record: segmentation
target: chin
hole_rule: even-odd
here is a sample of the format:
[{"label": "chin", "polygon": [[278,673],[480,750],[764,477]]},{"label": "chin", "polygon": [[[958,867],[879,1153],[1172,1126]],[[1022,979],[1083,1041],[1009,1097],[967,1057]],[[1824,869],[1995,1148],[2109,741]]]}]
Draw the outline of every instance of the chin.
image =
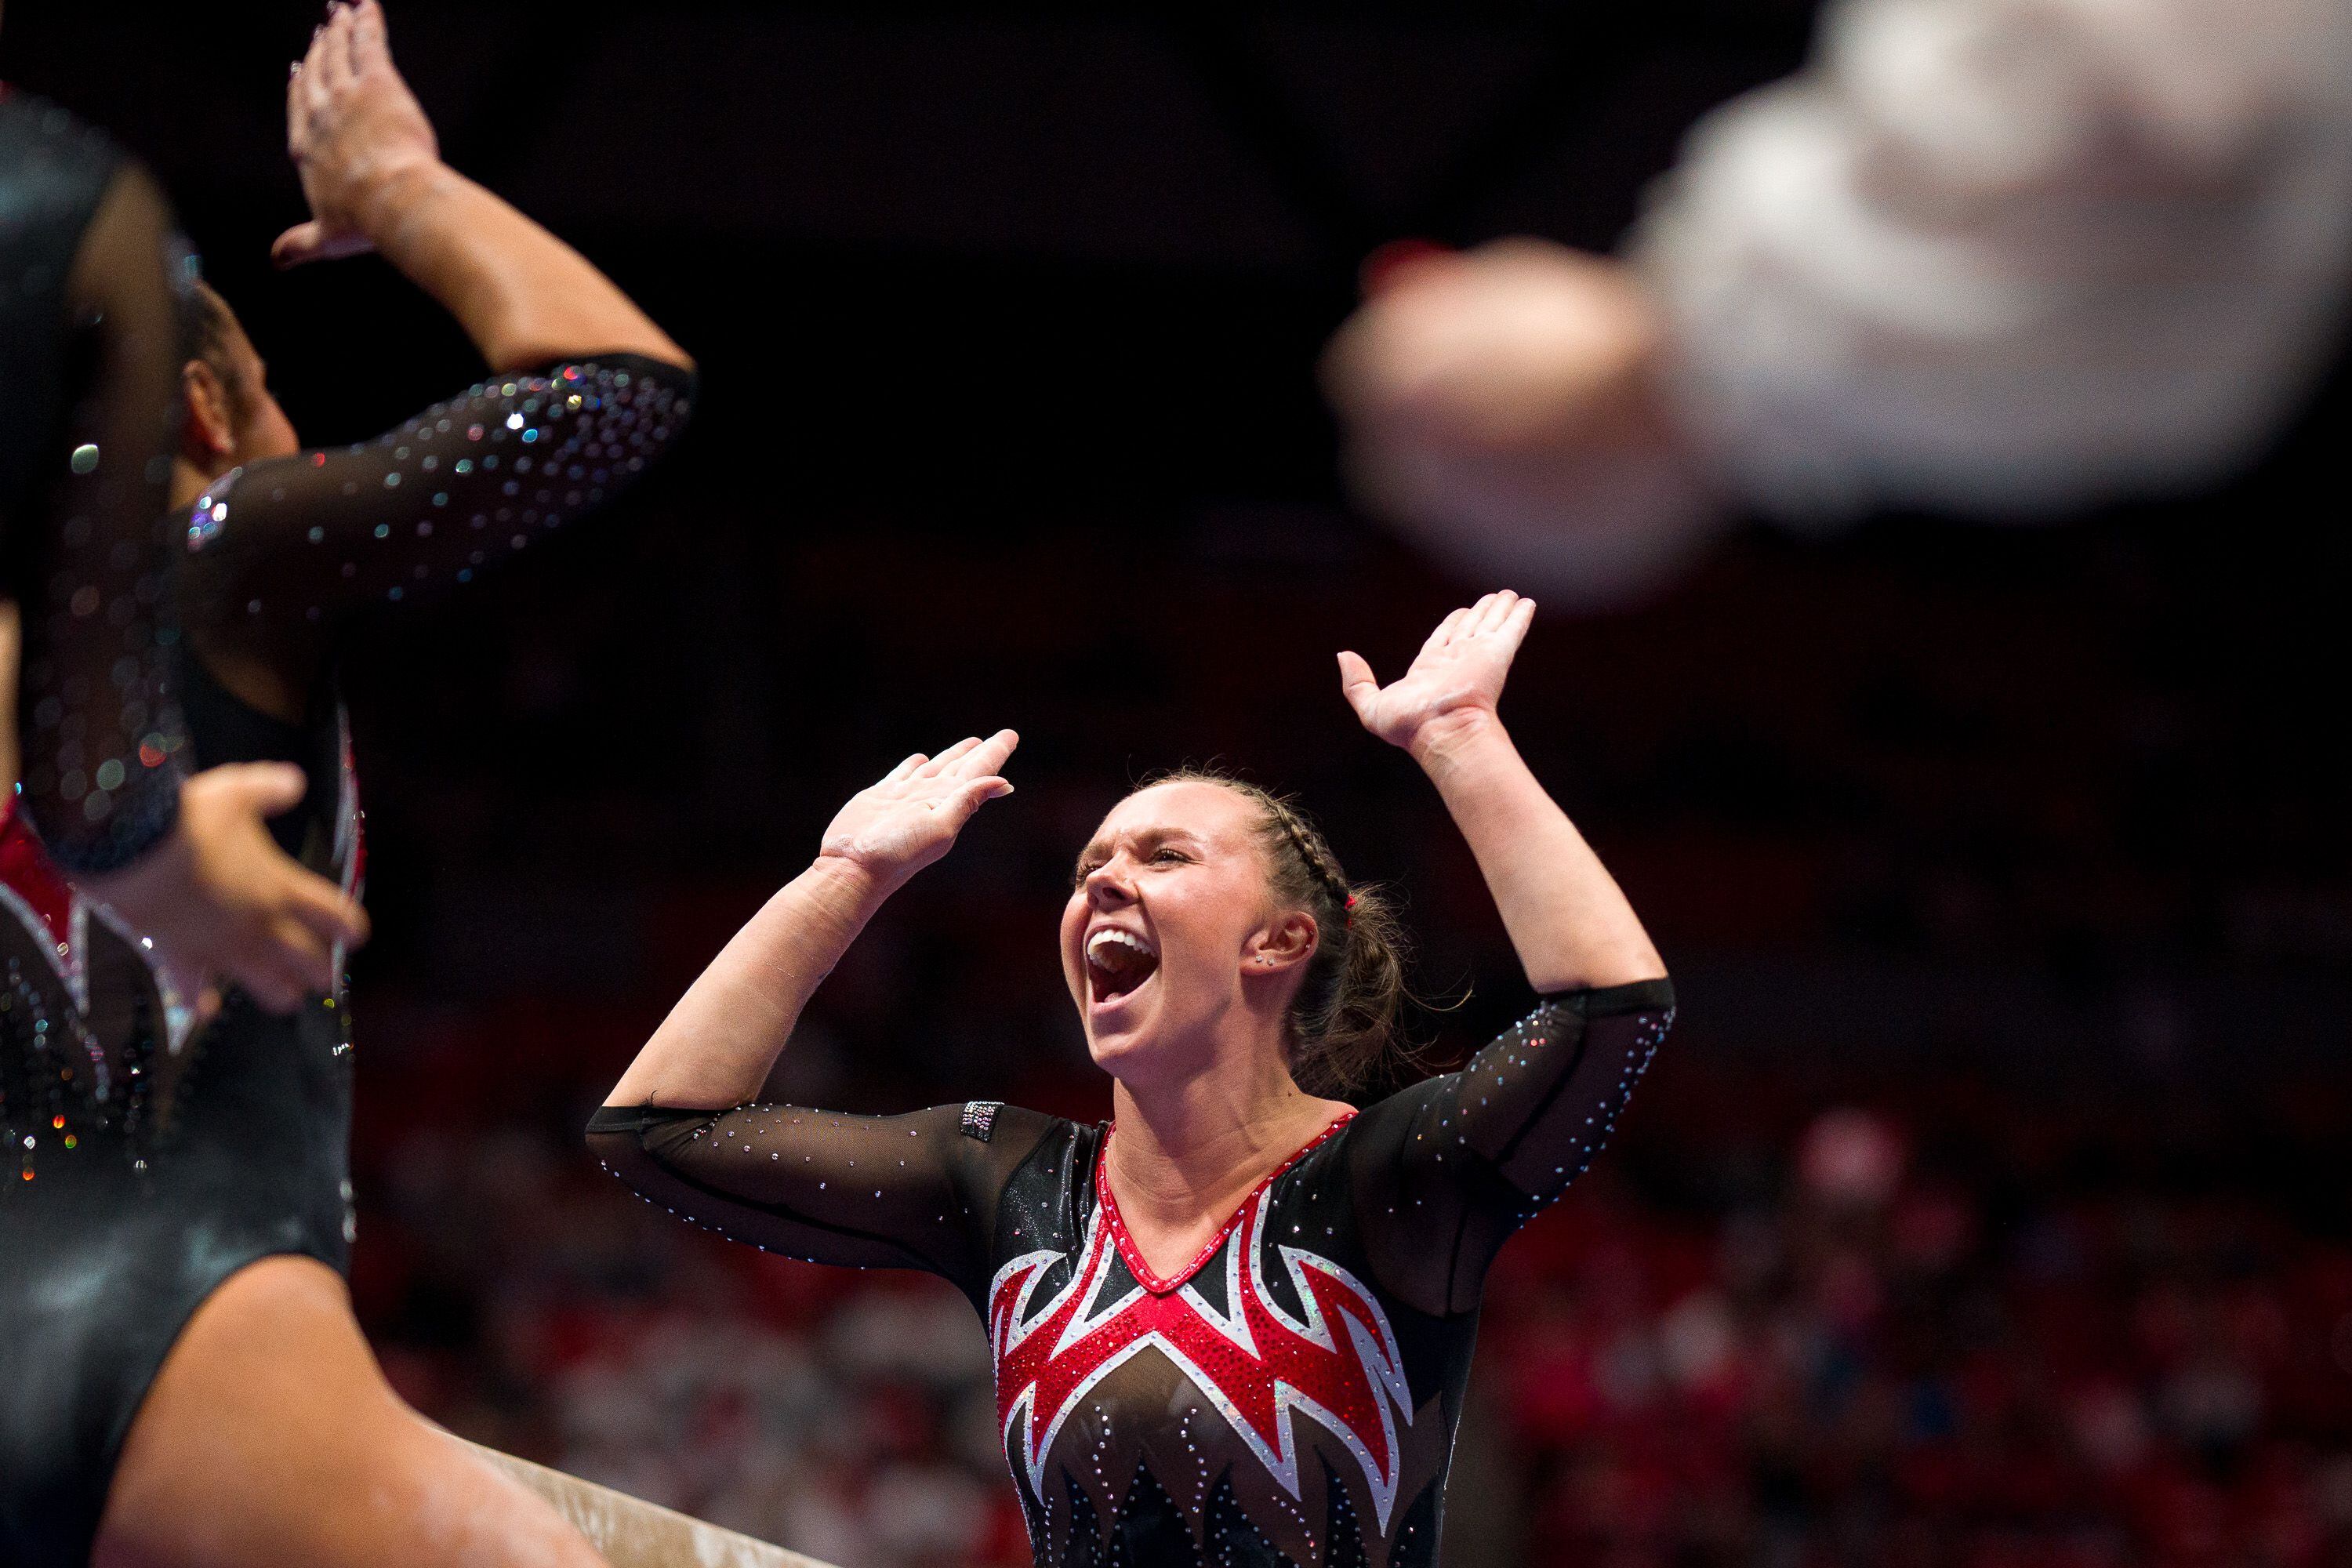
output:
[{"label": "chin", "polygon": [[1090,1025],[1086,1029],[1087,1050],[1095,1064],[1116,1079],[1133,1087],[1168,1075],[1173,1065],[1168,1041],[1144,1019],[1099,1029]]}]

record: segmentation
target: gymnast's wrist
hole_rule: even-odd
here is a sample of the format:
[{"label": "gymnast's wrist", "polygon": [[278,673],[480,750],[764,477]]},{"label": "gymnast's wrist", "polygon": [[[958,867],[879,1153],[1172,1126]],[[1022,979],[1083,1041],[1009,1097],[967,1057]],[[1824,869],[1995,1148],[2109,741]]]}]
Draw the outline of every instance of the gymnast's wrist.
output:
[{"label": "gymnast's wrist", "polygon": [[447,198],[468,182],[435,155],[403,158],[371,169],[359,179],[352,209],[361,228],[378,250],[393,259],[431,230],[436,216],[447,208]]},{"label": "gymnast's wrist", "polygon": [[1419,727],[1403,746],[1426,773],[1440,782],[1485,752],[1515,750],[1496,713],[1488,707],[1465,707],[1439,714]]},{"label": "gymnast's wrist", "polygon": [[907,874],[894,874],[888,868],[877,868],[863,858],[841,850],[822,849],[803,877],[818,897],[845,913],[851,913],[861,921],[891,896],[907,879]]}]

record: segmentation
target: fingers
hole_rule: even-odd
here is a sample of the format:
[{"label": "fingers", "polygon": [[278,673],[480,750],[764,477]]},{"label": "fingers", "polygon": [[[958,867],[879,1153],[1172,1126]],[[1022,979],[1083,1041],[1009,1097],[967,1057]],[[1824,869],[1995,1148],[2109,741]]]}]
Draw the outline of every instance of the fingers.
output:
[{"label": "fingers", "polygon": [[301,99],[305,116],[316,116],[325,111],[330,105],[333,83],[328,62],[327,48],[331,27],[323,25],[316,28],[296,77],[295,84]]},{"label": "fingers", "polygon": [[307,221],[284,231],[271,246],[270,258],[273,266],[282,270],[320,259],[325,255],[326,236],[322,226],[314,221]]},{"label": "fingers", "polygon": [[301,767],[289,763],[226,763],[210,771],[238,805],[266,818],[278,816],[299,804],[308,789],[308,779]]},{"label": "fingers", "polygon": [[1353,651],[1340,651],[1337,658],[1343,695],[1362,723],[1369,728],[1379,692],[1379,684],[1367,660]]},{"label": "fingers", "polygon": [[967,776],[998,773],[1019,743],[1017,731],[1006,729],[998,731],[976,746],[960,761],[958,771]]},{"label": "fingers", "polygon": [[292,872],[284,892],[289,913],[304,927],[331,946],[356,949],[368,942],[372,928],[368,915],[357,900],[347,896],[339,885],[306,869]]},{"label": "fingers", "polygon": [[385,16],[378,0],[362,0],[353,9],[351,47],[353,67],[359,73],[392,68]]},{"label": "fingers", "polygon": [[327,79],[322,85],[331,89],[348,86],[354,73],[352,44],[355,13],[352,6],[339,5],[332,6],[320,41]]},{"label": "fingers", "polygon": [[312,875],[289,862],[265,896],[269,910],[253,934],[251,951],[233,956],[226,967],[271,1011],[289,1012],[310,995],[330,993],[335,988],[335,937],[314,929],[307,922],[301,882]]},{"label": "fingers", "polygon": [[984,741],[979,737],[967,737],[937,754],[928,764],[915,771],[920,776],[949,778],[968,778],[981,773],[996,773],[1019,743],[1018,733],[1009,729],[999,731]]},{"label": "fingers", "polygon": [[279,855],[256,894],[264,912],[249,929],[239,950],[222,956],[221,966],[266,1009],[282,1014],[296,1009],[310,996],[330,993],[336,987],[339,952],[363,944],[371,932],[367,914],[335,884]]},{"label": "fingers", "polygon": [[919,768],[928,763],[929,757],[926,753],[918,752],[910,754],[884,776],[877,784],[887,784],[900,781],[909,776]]},{"label": "fingers", "polygon": [[1535,601],[1520,597],[1507,617],[1501,629],[1507,641],[1508,651],[1515,655],[1530,627],[1537,607]]},{"label": "fingers", "polygon": [[959,826],[969,819],[986,801],[1013,794],[1014,786],[1002,776],[992,774],[966,782],[960,787],[954,799]]},{"label": "fingers", "polygon": [[917,771],[919,776],[935,777],[947,775],[956,763],[979,747],[982,742],[978,737],[969,737],[954,743],[939,753],[927,764]]},{"label": "fingers", "polygon": [[1460,639],[1502,630],[1523,605],[1532,605],[1514,591],[1503,590],[1485,595],[1470,605],[1458,608],[1446,616],[1423,645],[1423,653],[1431,653]]},{"label": "fingers", "polygon": [[1519,601],[1517,593],[1507,590],[1485,595],[1475,607],[1475,620],[1471,635],[1483,635],[1496,631],[1504,624]]},{"label": "fingers", "polygon": [[299,163],[306,153],[310,140],[307,100],[302,82],[303,63],[298,59],[290,64],[287,89],[287,142],[289,157]]},{"label": "fingers", "polygon": [[331,990],[333,982],[331,950],[297,922],[277,920],[268,922],[268,930],[254,932],[255,950],[228,954],[222,965],[231,978],[268,1011],[283,1015],[299,1009],[307,995]]},{"label": "fingers", "polygon": [[331,993],[336,984],[334,947],[292,916],[282,916],[274,922],[273,942],[276,952],[272,966],[281,984],[280,994],[289,998],[284,1010],[291,1010],[310,995]]}]

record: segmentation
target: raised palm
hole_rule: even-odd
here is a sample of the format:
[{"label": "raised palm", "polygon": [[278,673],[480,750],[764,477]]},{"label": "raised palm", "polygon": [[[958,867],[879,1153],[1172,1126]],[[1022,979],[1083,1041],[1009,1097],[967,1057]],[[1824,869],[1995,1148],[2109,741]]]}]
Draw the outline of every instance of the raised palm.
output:
[{"label": "raised palm", "polygon": [[1493,716],[1514,658],[1532,621],[1535,603],[1507,590],[1484,596],[1471,606],[1455,610],[1433,632],[1404,677],[1383,688],[1365,659],[1351,651],[1338,655],[1343,693],[1368,731],[1408,751],[1445,725]]},{"label": "raised palm", "polygon": [[1000,772],[1019,742],[1016,732],[1006,729],[985,740],[969,737],[933,757],[913,754],[878,782],[851,797],[824,834],[819,854],[851,861],[893,888],[945,854],[961,828],[983,802],[1013,792]]},{"label": "raised palm", "polygon": [[387,184],[415,169],[438,163],[437,139],[428,118],[392,60],[380,0],[338,0],[288,85],[288,142],[312,216],[287,231],[273,246],[273,259],[280,266],[358,254],[374,247],[367,225],[372,200]]}]

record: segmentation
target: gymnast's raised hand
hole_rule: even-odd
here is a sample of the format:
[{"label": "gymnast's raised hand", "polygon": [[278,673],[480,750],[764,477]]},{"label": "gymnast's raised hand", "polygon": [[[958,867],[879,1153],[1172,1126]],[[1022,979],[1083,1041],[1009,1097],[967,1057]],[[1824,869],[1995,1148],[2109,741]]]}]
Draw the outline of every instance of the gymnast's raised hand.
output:
[{"label": "gymnast's raised hand", "polygon": [[1349,650],[1337,655],[1345,695],[1367,731],[1420,758],[1423,748],[1467,738],[1482,724],[1493,722],[1507,671],[1534,617],[1535,602],[1508,590],[1486,595],[1471,606],[1455,610],[1431,634],[1405,676],[1390,686],[1380,686],[1365,658]]},{"label": "gymnast's raised hand", "polygon": [[985,740],[969,737],[933,757],[913,753],[878,782],[853,796],[837,814],[822,838],[818,854],[874,879],[878,892],[888,892],[944,855],[982,803],[1011,794],[1013,787],[1000,773],[1019,741],[1016,732],[1006,729]]},{"label": "gymnast's raised hand", "polygon": [[[372,251],[387,205],[397,205],[403,187],[431,177],[440,165],[437,137],[423,109],[392,61],[383,14],[377,0],[359,0],[358,5],[331,6],[331,22],[316,31],[309,53],[289,73],[287,97],[288,146],[313,217],[285,231],[272,247],[272,260],[282,267]],[[335,13],[349,11],[348,25],[336,25]]]}]

